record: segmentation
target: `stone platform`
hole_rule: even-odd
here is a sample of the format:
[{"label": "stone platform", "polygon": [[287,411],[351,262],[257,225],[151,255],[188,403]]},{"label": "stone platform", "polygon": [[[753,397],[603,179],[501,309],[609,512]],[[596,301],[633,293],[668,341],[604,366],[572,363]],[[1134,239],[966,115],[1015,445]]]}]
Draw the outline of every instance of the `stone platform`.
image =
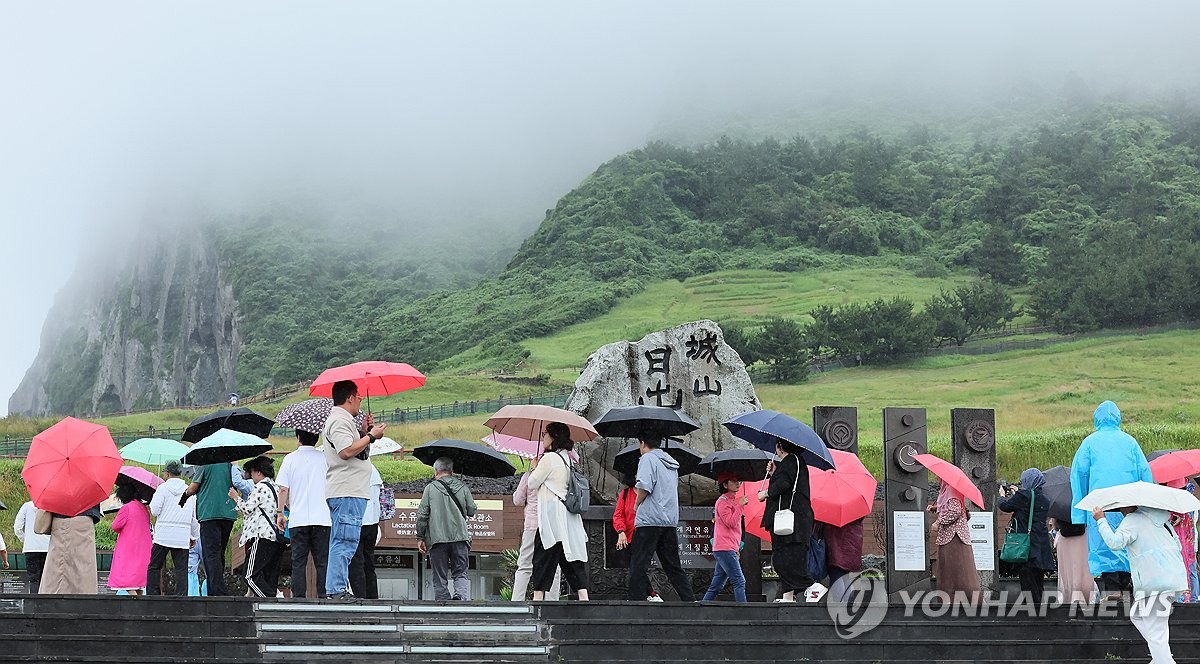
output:
[{"label": "stone platform", "polygon": [[[239,663],[244,662],[554,662],[696,664],[723,662],[1004,662],[1073,664],[1101,661],[1147,662],[1147,649],[1127,619],[1119,615],[1085,616],[1060,607],[1042,618],[992,615],[931,618],[906,614],[904,605],[890,605],[881,625],[850,640],[839,638],[826,608],[822,605],[630,603],[620,602],[490,603],[274,601],[258,602],[242,598],[155,598],[24,596],[0,596],[0,661]],[[1172,641],[1179,664],[1200,664],[1200,606],[1181,606],[1172,618]]]}]

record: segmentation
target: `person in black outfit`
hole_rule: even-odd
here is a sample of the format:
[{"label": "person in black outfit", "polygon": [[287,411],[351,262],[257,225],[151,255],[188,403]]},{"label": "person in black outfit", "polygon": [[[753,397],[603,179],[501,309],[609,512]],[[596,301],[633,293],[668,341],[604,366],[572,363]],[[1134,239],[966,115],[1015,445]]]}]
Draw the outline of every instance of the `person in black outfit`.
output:
[{"label": "person in black outfit", "polygon": [[[777,439],[776,452],[781,461],[769,463],[770,480],[766,491],[759,491],[759,500],[766,500],[761,526],[771,534],[772,544],[772,565],[778,575],[782,597],[776,601],[795,602],[795,592],[804,593],[817,583],[808,574],[807,559],[814,520],[810,499],[808,466],[801,456],[801,448],[783,439]],[[775,516],[778,511],[790,507],[795,516],[794,531],[788,535],[779,535],[774,533]]]},{"label": "person in black outfit", "polygon": [[[1012,485],[1001,489],[1001,499],[998,504],[999,509],[1013,514],[1011,525],[1013,533],[1029,533],[1029,556],[1027,562],[1019,565],[1020,588],[1024,592],[1030,592],[1034,603],[1041,605],[1043,598],[1043,587],[1045,575],[1054,569],[1055,558],[1046,524],[1050,502],[1040,491],[1044,481],[1044,475],[1037,468],[1029,468],[1022,473],[1019,487]],[[1032,523],[1030,523],[1030,512],[1032,508]]]}]

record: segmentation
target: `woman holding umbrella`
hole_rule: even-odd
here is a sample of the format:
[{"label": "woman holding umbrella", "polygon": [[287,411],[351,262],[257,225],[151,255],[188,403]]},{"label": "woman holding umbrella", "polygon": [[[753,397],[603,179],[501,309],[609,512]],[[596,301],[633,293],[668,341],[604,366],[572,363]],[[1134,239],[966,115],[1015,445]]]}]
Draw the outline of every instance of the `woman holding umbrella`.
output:
[{"label": "woman holding umbrella", "polygon": [[581,601],[588,601],[587,538],[581,516],[568,512],[562,498],[566,497],[570,476],[570,467],[566,453],[574,449],[569,427],[560,421],[547,424],[543,438],[546,454],[534,462],[527,487],[538,491],[538,536],[535,543],[531,584],[534,602],[543,600],[557,569],[561,569],[568,583]]},{"label": "woman holding umbrella", "polygon": [[[46,515],[51,517],[50,541],[45,568],[39,590],[39,594],[97,594],[97,578],[95,532],[95,525],[101,518],[101,508],[97,505],[73,517],[58,514]],[[39,513],[39,522],[43,518]]]},{"label": "woman holding umbrella", "polygon": [[117,534],[108,582],[108,587],[120,595],[145,595],[152,543],[149,511],[146,506],[138,497],[139,490],[134,483],[125,482],[117,485],[116,498],[122,504],[112,524],[112,530]]},{"label": "woman holding umbrella", "polygon": [[976,603],[981,589],[968,527],[969,514],[964,494],[953,487],[949,481],[943,480],[936,504],[929,507],[930,511],[935,513],[936,543],[938,552],[934,567],[938,590],[947,593],[953,601],[958,601],[960,592],[971,603]]},{"label": "woman holding umbrella", "polygon": [[[767,488],[758,494],[759,500],[766,501],[761,527],[771,533],[773,566],[779,578],[782,597],[776,601],[795,602],[795,593],[800,590],[808,601],[817,601],[826,589],[810,577],[807,568],[807,559],[814,519],[810,498],[808,467],[802,456],[800,447],[782,438],[777,438],[775,452],[780,461],[768,463],[769,482]],[[791,510],[794,520],[792,530],[784,535],[776,532],[776,515],[783,510]]]},{"label": "woman holding umbrella", "polygon": [[1033,603],[1041,605],[1045,573],[1054,570],[1054,557],[1046,524],[1050,504],[1047,496],[1040,491],[1045,481],[1043,473],[1035,468],[1030,468],[1021,473],[1019,486],[1010,485],[1000,489],[999,509],[1013,514],[1012,523],[1014,533],[1027,533],[1029,537],[1028,559],[1019,565],[1018,573],[1022,592],[1031,592]]}]

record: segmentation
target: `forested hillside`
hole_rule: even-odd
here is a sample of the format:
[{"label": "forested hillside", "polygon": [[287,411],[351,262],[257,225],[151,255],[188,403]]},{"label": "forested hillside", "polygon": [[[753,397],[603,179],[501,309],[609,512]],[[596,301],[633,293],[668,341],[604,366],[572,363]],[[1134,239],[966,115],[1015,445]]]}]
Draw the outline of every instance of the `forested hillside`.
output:
[{"label": "forested hillside", "polygon": [[765,268],[784,271],[847,263],[846,255],[890,255],[916,274],[934,276],[957,266],[1010,286],[1030,285],[1032,311],[1039,320],[1066,330],[1197,318],[1200,304],[1194,294],[1200,281],[1200,115],[1194,109],[1102,106],[1076,111],[1034,127],[1013,129],[1002,139],[976,140],[967,132],[939,134],[918,125],[902,136],[885,138],[866,132],[836,140],[808,136],[752,143],[724,140],[691,150],[657,142],[607,162],[550,210],[538,231],[524,243],[503,274],[476,287],[423,299],[387,315],[378,354],[430,364],[486,341],[482,352],[498,363],[513,363],[523,351],[514,343],[594,316],[651,281],[689,276],[726,268]]},{"label": "forested hillside", "polygon": [[[983,278],[975,288],[1019,289],[1028,314],[1063,331],[1200,319],[1200,112],[1183,106],[1102,105],[1073,108],[1023,126],[1008,112],[992,126],[979,116],[932,127],[914,123],[905,131],[846,133],[748,141],[726,139],[689,148],[658,142],[613,158],[559,200],[525,242],[489,223],[393,223],[385,213],[278,205],[257,213],[206,224],[206,243],[220,262],[214,278],[228,280],[236,305],[235,387],[246,393],[311,377],[327,366],[365,358],[402,359],[426,370],[513,366],[530,354],[520,343],[596,317],[650,284],[726,270],[852,269],[881,263],[923,277]],[[156,325],[158,313],[137,313],[117,297],[111,344],[83,354],[43,348],[42,366],[61,367],[29,385],[30,402],[50,405],[16,412],[87,412],[116,391],[125,408],[195,401],[194,378],[178,378],[179,391],[153,395],[138,386],[165,383],[146,369],[129,379],[128,330]],[[844,314],[842,327],[861,328],[871,311],[909,315],[911,304],[883,302]],[[120,376],[114,367],[127,366],[122,380],[94,380],[59,357],[102,357],[100,374]],[[903,347],[961,341],[961,323],[942,333],[917,328]],[[812,343],[813,352],[858,352],[863,340]],[[69,403],[53,403],[56,382],[79,383]],[[136,357],[155,357],[153,339]],[[173,311],[167,287],[161,311]],[[838,328],[827,311],[816,317]],[[943,296],[943,306],[967,290]]]}]

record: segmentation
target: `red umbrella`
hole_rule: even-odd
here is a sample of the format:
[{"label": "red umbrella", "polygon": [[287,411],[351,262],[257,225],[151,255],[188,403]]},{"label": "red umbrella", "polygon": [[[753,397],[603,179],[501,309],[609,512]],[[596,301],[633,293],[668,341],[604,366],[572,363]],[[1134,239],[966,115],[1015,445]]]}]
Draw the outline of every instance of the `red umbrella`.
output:
[{"label": "red umbrella", "polygon": [[934,455],[928,454],[917,454],[912,457],[924,466],[942,481],[961,493],[981,508],[984,508],[984,501],[980,490],[960,468]]},{"label": "red umbrella", "polygon": [[874,504],[877,482],[857,456],[852,453],[830,449],[835,465],[835,470],[822,470],[809,465],[809,475],[811,502],[815,520],[835,526],[840,527],[871,514]]},{"label": "red umbrella", "polygon": [[760,491],[766,490],[769,479],[755,482],[743,482],[738,493],[749,497],[749,501],[743,512],[746,531],[764,541],[770,541],[771,535],[760,525],[765,511],[765,502],[760,502],[757,496]]},{"label": "red umbrella", "polygon": [[1163,484],[1180,480],[1200,474],[1200,450],[1185,450],[1164,454],[1149,462],[1155,482]]},{"label": "red umbrella", "polygon": [[75,516],[100,503],[110,494],[123,461],[107,427],[68,417],[33,438],[22,472],[22,477],[34,505],[40,509],[62,515]]},{"label": "red umbrella", "polygon": [[386,396],[407,390],[423,386],[426,380],[425,375],[406,363],[396,363],[381,361],[365,361],[325,370],[312,384],[309,392],[311,396],[331,397],[333,385],[341,380],[351,380],[355,382],[360,395],[368,397],[373,396]]}]

